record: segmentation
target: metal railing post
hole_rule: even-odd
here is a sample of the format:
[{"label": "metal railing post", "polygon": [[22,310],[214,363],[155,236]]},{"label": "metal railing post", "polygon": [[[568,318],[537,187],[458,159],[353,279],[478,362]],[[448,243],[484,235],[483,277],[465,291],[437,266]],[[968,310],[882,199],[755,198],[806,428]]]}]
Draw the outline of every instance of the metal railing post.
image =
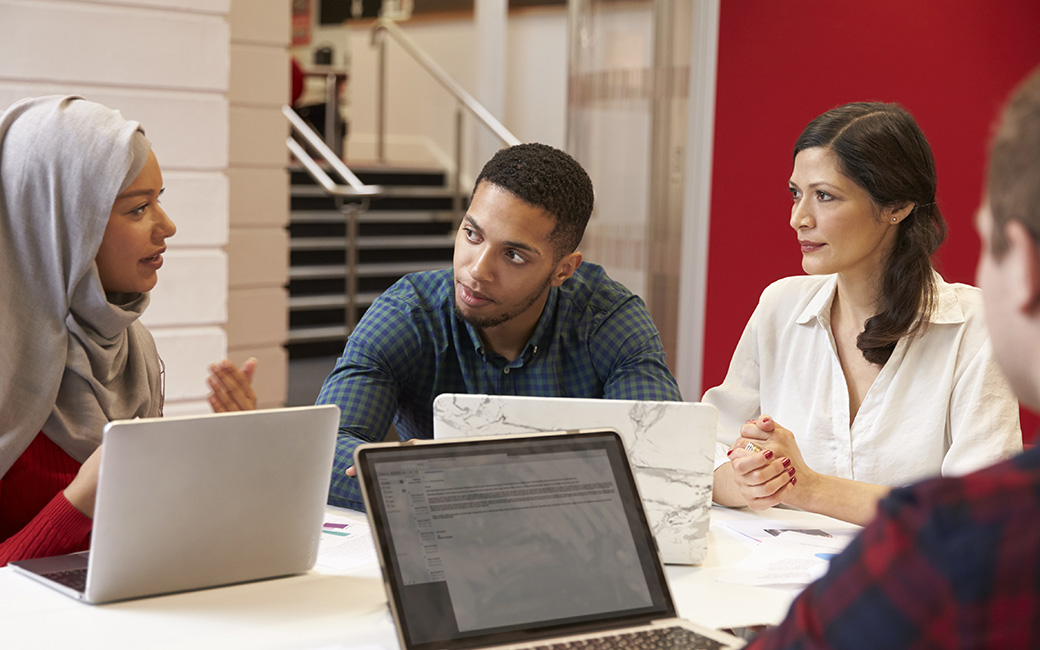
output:
[{"label": "metal railing post", "polygon": [[358,324],[358,306],[357,302],[359,254],[358,242],[359,234],[359,217],[360,211],[357,203],[351,202],[347,207],[345,214],[346,219],[345,226],[346,243],[345,258],[345,321],[348,337],[353,328]]},{"label": "metal railing post", "polygon": [[454,189],[452,197],[452,207],[457,219],[461,220],[463,216],[462,205],[462,136],[463,118],[464,116],[461,104],[457,102],[455,116],[455,140],[454,144],[455,152]]},{"label": "metal railing post", "polygon": [[386,99],[386,69],[387,65],[386,58],[386,38],[379,32],[374,32],[372,37],[378,39],[379,52],[378,57],[377,84],[376,137],[376,148],[377,160],[381,163],[386,163],[385,140],[386,125],[385,121]]}]

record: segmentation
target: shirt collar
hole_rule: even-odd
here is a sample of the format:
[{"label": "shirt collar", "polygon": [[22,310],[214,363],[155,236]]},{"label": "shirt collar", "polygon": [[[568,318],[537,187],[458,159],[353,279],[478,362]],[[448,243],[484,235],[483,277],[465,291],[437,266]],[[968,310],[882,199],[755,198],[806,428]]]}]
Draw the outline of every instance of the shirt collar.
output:
[{"label": "shirt collar", "polygon": [[797,324],[805,324],[815,318],[825,325],[829,325],[830,306],[831,306],[836,289],[837,275],[831,275],[820,287],[806,306],[798,316],[796,320]]},{"label": "shirt collar", "polygon": [[[931,324],[956,324],[964,322],[965,317],[955,291],[937,272],[933,271],[933,281],[936,287],[933,308],[930,314],[925,317]],[[795,321],[800,324],[805,324],[815,318],[825,325],[829,325],[830,308],[836,291],[837,275],[832,275],[822,284],[813,297],[799,315]]]},{"label": "shirt collar", "polygon": [[[523,351],[516,361],[521,365],[532,357],[541,345],[542,341],[548,337],[552,329],[558,307],[560,292],[559,287],[553,286],[550,290],[542,313],[534,331],[528,341]],[[486,359],[484,345],[477,329],[467,321],[462,320],[475,351]]]}]

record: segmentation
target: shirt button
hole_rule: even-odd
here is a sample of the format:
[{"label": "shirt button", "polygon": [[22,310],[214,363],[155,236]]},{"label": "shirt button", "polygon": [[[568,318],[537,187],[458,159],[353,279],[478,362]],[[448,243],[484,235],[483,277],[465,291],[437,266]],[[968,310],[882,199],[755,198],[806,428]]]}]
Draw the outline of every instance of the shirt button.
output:
[{"label": "shirt button", "polygon": [[510,370],[509,366],[504,369],[504,374],[509,374]]}]

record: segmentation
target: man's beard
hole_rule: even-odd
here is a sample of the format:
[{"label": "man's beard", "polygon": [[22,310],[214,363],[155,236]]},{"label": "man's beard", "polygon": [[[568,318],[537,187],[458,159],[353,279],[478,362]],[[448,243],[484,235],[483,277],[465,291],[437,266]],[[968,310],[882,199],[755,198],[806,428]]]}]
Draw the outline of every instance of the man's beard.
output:
[{"label": "man's beard", "polygon": [[552,278],[551,272],[540,287],[529,295],[513,310],[507,311],[490,317],[482,318],[468,316],[463,313],[456,302],[454,305],[454,312],[457,317],[465,321],[474,327],[481,330],[491,328],[503,324],[516,317],[527,310],[542,294],[546,287],[550,286]]}]

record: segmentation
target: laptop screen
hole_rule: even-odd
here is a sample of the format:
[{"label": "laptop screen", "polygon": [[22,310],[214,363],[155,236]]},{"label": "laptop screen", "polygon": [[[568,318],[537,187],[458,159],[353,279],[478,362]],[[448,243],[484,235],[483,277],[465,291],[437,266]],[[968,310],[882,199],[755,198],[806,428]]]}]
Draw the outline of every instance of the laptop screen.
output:
[{"label": "laptop screen", "polygon": [[557,635],[674,616],[674,609],[619,435],[610,430],[589,433],[476,440],[407,446],[361,447],[357,456],[369,510],[403,643],[408,649],[459,648],[526,640],[543,635]]}]

